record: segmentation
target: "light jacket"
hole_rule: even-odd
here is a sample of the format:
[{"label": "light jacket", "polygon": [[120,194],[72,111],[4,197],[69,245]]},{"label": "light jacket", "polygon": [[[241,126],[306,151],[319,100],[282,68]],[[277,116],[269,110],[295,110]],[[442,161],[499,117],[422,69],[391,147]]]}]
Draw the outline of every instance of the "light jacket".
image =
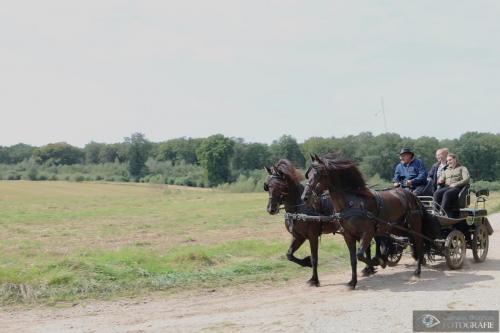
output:
[{"label": "light jacket", "polygon": [[457,186],[463,186],[469,183],[470,179],[470,176],[468,171],[466,167],[459,165],[458,165],[454,168],[449,167],[441,174],[441,178],[445,180],[444,181],[446,186],[451,186],[449,185],[454,184]]}]

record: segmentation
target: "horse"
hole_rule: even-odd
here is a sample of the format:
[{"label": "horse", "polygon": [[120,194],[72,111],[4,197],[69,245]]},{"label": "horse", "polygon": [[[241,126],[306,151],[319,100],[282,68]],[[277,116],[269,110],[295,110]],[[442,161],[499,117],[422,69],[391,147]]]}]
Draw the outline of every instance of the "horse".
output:
[{"label": "horse", "polygon": [[[351,289],[355,289],[357,282],[357,259],[371,265],[371,259],[364,256],[365,251],[370,247],[371,241],[375,235],[395,234],[409,237],[413,245],[413,256],[417,261],[417,266],[413,276],[420,276],[423,257],[423,235],[433,239],[438,237],[435,226],[436,220],[431,218],[422,205],[417,196],[409,191],[401,188],[377,192],[368,189],[361,173],[354,163],[350,160],[340,158],[336,155],[331,153],[322,157],[311,155],[312,163],[306,173],[307,182],[302,195],[302,200],[307,201],[313,192],[319,194],[328,188],[334,210],[342,214],[340,222],[344,230],[344,239],[349,249],[352,274],[351,281],[347,282]],[[356,241],[361,243],[356,253]],[[382,223],[386,221],[391,223]]]},{"label": "horse", "polygon": [[[271,167],[265,167],[268,177],[264,185],[264,189],[269,193],[269,198],[267,208],[269,214],[274,215],[278,213],[281,205],[284,205],[286,213],[299,213],[316,216],[322,215],[327,216],[333,214],[333,208],[329,196],[321,196],[319,202],[317,201],[311,206],[306,206],[301,197],[304,187],[301,183],[302,176],[291,162],[285,159],[281,159],[277,164]],[[318,258],[318,240],[321,234],[336,233],[340,227],[338,223],[324,222],[315,222],[295,221],[285,220],[286,229],[292,234],[292,240],[286,255],[287,259],[304,267],[312,267],[313,271],[313,275],[308,282],[310,286],[320,286],[317,270]],[[309,240],[311,255],[302,259],[297,258],[294,254],[306,240]],[[373,266],[368,266],[362,271],[366,276],[375,272]]]}]

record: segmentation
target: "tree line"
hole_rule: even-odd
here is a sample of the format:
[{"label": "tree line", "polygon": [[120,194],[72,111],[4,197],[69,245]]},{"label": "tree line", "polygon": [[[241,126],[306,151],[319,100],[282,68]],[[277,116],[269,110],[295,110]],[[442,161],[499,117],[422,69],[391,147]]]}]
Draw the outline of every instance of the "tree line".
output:
[{"label": "tree line", "polygon": [[81,148],[62,142],[36,147],[20,143],[12,146],[0,146],[0,165],[19,165],[25,168],[29,179],[36,179],[33,170],[40,166],[59,172],[65,166],[79,166],[64,170],[84,170],[85,166],[102,165],[120,165],[121,180],[130,181],[143,181],[156,177],[159,182],[173,183],[167,179],[169,174],[177,173],[180,178],[184,172],[204,180],[189,181],[187,185],[202,186],[212,186],[235,181],[240,175],[248,175],[254,170],[261,170],[264,166],[274,164],[281,158],[287,158],[300,168],[304,168],[311,153],[322,154],[332,151],[340,152],[344,156],[355,161],[367,177],[377,176],[388,181],[392,178],[394,167],[399,161],[398,153],[401,147],[412,147],[418,158],[422,158],[428,170],[435,161],[435,150],[446,146],[450,151],[458,154],[461,163],[468,168],[474,180],[494,181],[500,179],[500,134],[468,132],[455,139],[439,140],[433,137],[407,138],[394,133],[375,135],[369,132],[363,132],[359,134],[337,138],[312,137],[299,144],[291,135],[284,135],[270,144],[258,143],[249,143],[239,138],[231,138],[218,134],[203,138],[179,138],[158,142],[151,142],[142,133],[135,133],[121,142],[112,144],[91,142]]}]

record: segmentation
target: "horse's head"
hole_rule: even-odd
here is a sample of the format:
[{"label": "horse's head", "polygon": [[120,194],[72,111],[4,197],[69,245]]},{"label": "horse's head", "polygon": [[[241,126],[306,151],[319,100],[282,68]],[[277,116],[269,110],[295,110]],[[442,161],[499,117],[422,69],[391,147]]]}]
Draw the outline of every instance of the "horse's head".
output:
[{"label": "horse's head", "polygon": [[268,173],[267,181],[264,184],[264,190],[269,193],[269,198],[267,208],[268,214],[274,215],[278,213],[280,208],[279,208],[283,203],[285,198],[288,193],[289,189],[288,183],[286,179],[286,175],[280,171],[274,166],[270,167],[272,168],[266,167],[265,168]]},{"label": "horse's head", "polygon": [[307,203],[312,194],[321,195],[324,191],[328,189],[328,170],[324,160],[317,155],[311,155],[312,163],[308,169],[306,173],[307,183],[302,194],[302,200]]}]

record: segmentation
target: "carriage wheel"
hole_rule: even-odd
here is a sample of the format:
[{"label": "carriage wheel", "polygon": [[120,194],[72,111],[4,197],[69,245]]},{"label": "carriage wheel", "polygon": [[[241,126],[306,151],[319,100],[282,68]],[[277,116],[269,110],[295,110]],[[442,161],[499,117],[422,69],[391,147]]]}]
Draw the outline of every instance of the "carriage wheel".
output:
[{"label": "carriage wheel", "polygon": [[485,225],[481,223],[481,224],[477,225],[474,232],[472,240],[472,250],[475,262],[481,262],[485,261],[488,252],[489,242],[489,236]]},{"label": "carriage wheel", "polygon": [[[390,267],[396,266],[401,259],[403,254],[403,251],[401,246],[401,251],[399,251],[395,253],[387,254],[388,250],[384,244],[382,242],[380,245],[380,249],[383,254],[386,254],[387,261],[387,265]],[[399,245],[394,245],[397,246]]]},{"label": "carriage wheel", "polygon": [[400,252],[393,254],[389,254],[387,257],[387,265],[391,267],[396,266],[401,259],[403,253],[401,252]]},{"label": "carriage wheel", "polygon": [[446,238],[445,243],[444,255],[445,255],[447,265],[451,269],[459,269],[463,264],[465,258],[466,252],[466,248],[465,235],[460,231],[455,229],[450,232]]}]

